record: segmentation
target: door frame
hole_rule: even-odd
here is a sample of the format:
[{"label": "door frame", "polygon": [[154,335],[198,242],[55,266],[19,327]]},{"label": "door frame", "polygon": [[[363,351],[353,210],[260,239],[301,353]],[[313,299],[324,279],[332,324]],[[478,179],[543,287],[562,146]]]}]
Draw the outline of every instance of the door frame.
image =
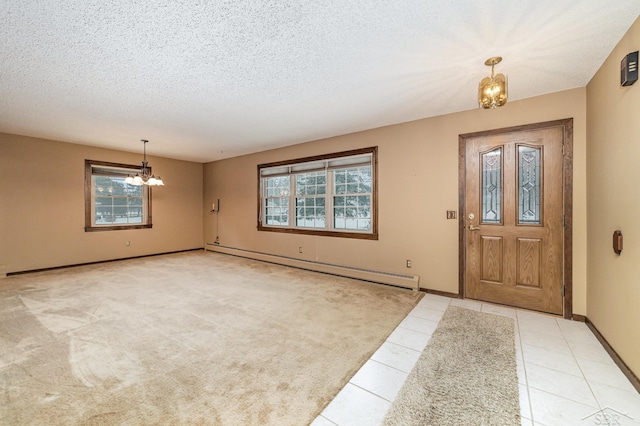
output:
[{"label": "door frame", "polygon": [[563,213],[564,217],[563,238],[563,284],[564,288],[563,301],[563,317],[571,320],[573,316],[572,291],[572,231],[573,189],[573,118],[563,119],[471,133],[459,135],[459,259],[459,288],[458,297],[466,298],[465,291],[466,267],[465,263],[466,255],[466,194],[466,146],[469,139],[477,137],[490,136],[521,131],[536,130],[552,127],[563,127],[563,133]]}]

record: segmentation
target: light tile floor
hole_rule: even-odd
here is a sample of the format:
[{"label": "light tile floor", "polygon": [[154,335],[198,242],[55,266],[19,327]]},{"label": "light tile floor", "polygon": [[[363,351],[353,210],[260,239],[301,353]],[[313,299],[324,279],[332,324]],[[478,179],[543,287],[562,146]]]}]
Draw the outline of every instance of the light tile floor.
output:
[{"label": "light tile floor", "polygon": [[447,307],[452,305],[510,317],[515,320],[516,330],[515,339],[522,425],[532,426],[579,425],[640,425],[640,395],[619,369],[587,326],[582,323],[531,312],[467,300],[452,299],[427,293],[419,303],[317,418],[311,426],[374,426],[380,423],[417,360]]}]

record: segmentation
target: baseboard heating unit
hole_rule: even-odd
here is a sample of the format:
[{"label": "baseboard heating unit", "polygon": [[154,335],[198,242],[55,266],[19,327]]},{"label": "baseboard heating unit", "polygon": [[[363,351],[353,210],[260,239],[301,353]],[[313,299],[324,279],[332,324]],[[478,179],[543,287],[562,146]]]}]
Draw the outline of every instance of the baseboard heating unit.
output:
[{"label": "baseboard heating unit", "polygon": [[403,287],[419,290],[419,276],[380,271],[314,261],[311,261],[247,250],[206,243],[205,250],[221,253],[288,266],[319,272],[363,280]]}]

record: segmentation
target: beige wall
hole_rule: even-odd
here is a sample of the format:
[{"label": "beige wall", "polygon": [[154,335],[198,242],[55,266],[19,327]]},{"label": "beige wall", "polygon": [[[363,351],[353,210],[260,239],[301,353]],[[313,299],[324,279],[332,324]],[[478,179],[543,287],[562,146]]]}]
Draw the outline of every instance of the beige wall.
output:
[{"label": "beige wall", "polygon": [[[215,200],[221,198],[218,233],[221,245],[299,258],[400,273],[411,273],[421,276],[421,287],[453,293],[458,293],[458,221],[446,219],[446,210],[458,210],[458,135],[466,133],[566,118],[574,118],[574,234],[573,255],[574,313],[586,315],[586,87],[509,103],[494,111],[473,110],[361,132],[206,164],[204,168],[204,207],[205,243],[213,243],[216,235],[216,216],[207,212]],[[379,240],[375,241],[285,234],[257,231],[257,164],[347,150],[369,146],[379,146]],[[406,269],[406,259],[412,259],[412,269]],[[301,245],[305,253],[297,253]]]},{"label": "beige wall", "polygon": [[[149,156],[149,163],[162,177],[167,186],[153,190],[153,229],[89,232],[84,232],[84,160],[88,159],[138,165],[143,153],[138,154],[0,133],[0,273],[20,271],[197,248],[202,247],[202,164]],[[127,239],[132,243],[129,247],[125,246]]]},{"label": "beige wall", "polygon": [[[638,218],[640,210],[640,168],[637,163],[640,156],[640,83],[627,87],[620,86],[620,62],[625,55],[640,48],[640,21],[636,21],[614,50],[587,87],[588,133],[588,265],[588,317],[636,375],[640,376],[640,223]],[[621,230],[624,237],[624,250],[620,256],[613,253],[612,246],[612,235],[615,230]]]}]

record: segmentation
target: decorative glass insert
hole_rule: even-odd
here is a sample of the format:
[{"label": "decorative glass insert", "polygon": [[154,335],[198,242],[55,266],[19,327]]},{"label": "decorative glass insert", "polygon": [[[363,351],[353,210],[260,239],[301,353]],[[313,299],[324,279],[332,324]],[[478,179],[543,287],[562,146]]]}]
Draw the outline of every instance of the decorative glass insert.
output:
[{"label": "decorative glass insert", "polygon": [[541,224],[541,207],[540,203],[541,199],[541,148],[520,145],[518,148],[518,224]]},{"label": "decorative glass insert", "polygon": [[482,154],[481,159],[482,170],[481,177],[482,198],[481,202],[482,210],[482,223],[487,223],[489,224],[502,222],[502,147]]}]

